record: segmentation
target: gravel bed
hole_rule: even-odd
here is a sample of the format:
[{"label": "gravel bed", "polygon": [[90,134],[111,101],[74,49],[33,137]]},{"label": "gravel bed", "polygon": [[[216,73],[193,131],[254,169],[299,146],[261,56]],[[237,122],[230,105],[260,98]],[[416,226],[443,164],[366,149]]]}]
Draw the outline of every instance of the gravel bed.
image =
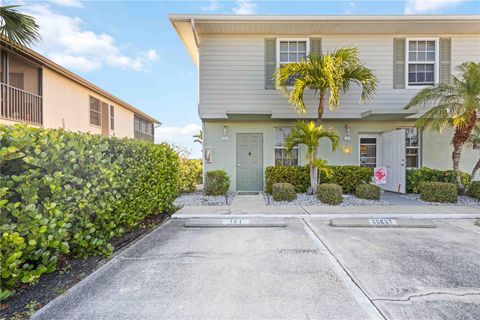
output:
[{"label": "gravel bed", "polygon": [[401,196],[406,198],[416,200],[423,203],[434,206],[455,206],[453,205],[462,206],[480,206],[480,201],[468,196],[458,196],[458,200],[457,203],[447,203],[429,202],[421,200],[419,194],[411,193],[413,194],[409,194],[401,195]]},{"label": "gravel bed", "polygon": [[[328,204],[323,203],[317,199],[315,195],[309,195],[302,193],[298,193],[297,198],[293,201],[289,202],[285,201],[274,201],[271,195],[265,196],[265,198],[267,205],[280,206],[328,206]],[[375,200],[371,200],[361,199],[355,196],[351,195],[343,195],[343,203],[339,204],[339,206],[380,206],[395,205],[389,201],[381,200],[377,201]]]},{"label": "gravel bed", "polygon": [[229,192],[227,195],[227,200],[225,196],[206,196],[201,192],[197,191],[192,193],[186,193],[182,194],[175,200],[174,205],[179,206],[221,206],[230,205],[235,196],[235,192]]}]

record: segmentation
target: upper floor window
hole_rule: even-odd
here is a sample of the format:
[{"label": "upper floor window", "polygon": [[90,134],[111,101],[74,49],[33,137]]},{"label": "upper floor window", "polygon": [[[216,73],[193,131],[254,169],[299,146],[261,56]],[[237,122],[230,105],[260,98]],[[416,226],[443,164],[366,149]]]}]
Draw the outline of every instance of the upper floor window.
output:
[{"label": "upper floor window", "polygon": [[90,124],[100,126],[101,124],[101,111],[100,100],[96,99],[97,98],[90,97]]},{"label": "upper floor window", "polygon": [[433,85],[437,83],[438,75],[438,41],[434,39],[409,39],[407,42],[407,58],[408,86],[418,86]]},{"label": "upper floor window", "polygon": [[134,135],[135,139],[140,139],[144,140],[153,141],[154,137],[153,127],[153,123],[135,114],[134,119]]},{"label": "upper floor window", "polygon": [[[277,67],[281,68],[287,64],[299,62],[305,59],[309,50],[309,43],[308,39],[277,39]],[[289,81],[289,85],[292,84],[296,77],[292,77]]]},{"label": "upper floor window", "polygon": [[114,122],[114,106],[112,105],[110,105],[110,129],[113,130],[115,129]]},{"label": "upper floor window", "polygon": [[274,149],[275,157],[275,166],[297,166],[298,162],[299,154],[298,147],[294,147],[290,155],[287,154],[285,146],[285,140],[291,132],[291,128],[287,127],[275,128],[275,151]]}]

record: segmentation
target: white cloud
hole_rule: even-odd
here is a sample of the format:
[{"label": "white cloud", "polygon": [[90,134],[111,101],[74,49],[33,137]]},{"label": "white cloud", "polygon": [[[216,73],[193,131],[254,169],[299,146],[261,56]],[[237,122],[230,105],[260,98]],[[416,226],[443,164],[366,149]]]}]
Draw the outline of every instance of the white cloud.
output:
[{"label": "white cloud", "polygon": [[208,4],[209,5],[207,5],[203,7],[202,8],[203,11],[208,11],[210,12],[218,10],[221,6],[218,0],[210,0]]},{"label": "white cloud", "polygon": [[79,18],[58,14],[52,11],[49,6],[43,5],[33,5],[28,8],[28,13],[35,17],[40,27],[40,33],[42,36],[42,41],[37,45],[36,49],[43,54],[65,67],[76,70],[87,71],[98,69],[105,65],[139,71],[145,70],[148,62],[156,60],[158,56],[155,50],[151,49],[145,52],[138,52],[132,55],[126,55],[120,48],[113,37],[104,33],[97,33],[86,29],[83,21]]},{"label": "white cloud", "polygon": [[60,6],[67,7],[76,7],[78,8],[83,7],[82,3],[78,0],[49,0],[52,2]]},{"label": "white cloud", "polygon": [[240,0],[236,1],[237,5],[233,8],[233,12],[234,14],[243,15],[251,15],[256,13],[256,11],[257,5],[254,3],[248,0]]},{"label": "white cloud", "polygon": [[355,1],[350,1],[346,10],[345,9],[345,14],[350,15],[352,14],[356,7],[356,5]]},{"label": "white cloud", "polygon": [[157,143],[162,142],[166,142],[180,147],[188,150],[191,158],[201,158],[201,145],[198,143],[194,143],[193,135],[198,134],[202,127],[197,124],[188,124],[183,127],[171,126],[161,126],[156,128],[155,135],[155,139]]},{"label": "white cloud", "polygon": [[431,13],[447,7],[454,7],[459,4],[467,0],[408,0],[405,6],[405,14],[414,14]]}]

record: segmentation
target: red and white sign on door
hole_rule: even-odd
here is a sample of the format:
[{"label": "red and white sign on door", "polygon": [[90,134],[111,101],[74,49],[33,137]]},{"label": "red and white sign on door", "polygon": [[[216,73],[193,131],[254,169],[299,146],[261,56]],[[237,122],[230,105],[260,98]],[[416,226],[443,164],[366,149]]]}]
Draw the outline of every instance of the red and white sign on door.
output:
[{"label": "red and white sign on door", "polygon": [[387,182],[387,169],[384,167],[375,167],[374,170],[374,180],[375,184],[386,184]]}]

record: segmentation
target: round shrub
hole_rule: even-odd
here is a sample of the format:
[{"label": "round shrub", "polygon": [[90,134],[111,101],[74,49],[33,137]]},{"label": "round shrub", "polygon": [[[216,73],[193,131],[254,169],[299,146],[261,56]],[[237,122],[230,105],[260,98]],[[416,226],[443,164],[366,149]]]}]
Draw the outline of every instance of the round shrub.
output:
[{"label": "round shrub", "polygon": [[480,200],[480,181],[472,181],[467,191],[467,195],[474,198],[478,200]]},{"label": "round shrub", "polygon": [[452,183],[440,182],[425,182],[420,185],[419,189],[420,191],[420,199],[424,201],[432,202],[449,203],[457,203],[457,188],[456,184]]},{"label": "round shrub", "polygon": [[230,185],[230,179],[228,175],[225,171],[221,170],[214,170],[212,171],[208,171],[205,176],[204,194],[210,196],[215,196],[224,195],[228,192]]},{"label": "round shrub", "polygon": [[202,179],[202,160],[198,159],[187,159],[183,158],[179,160],[179,167],[178,188],[179,193],[190,192],[194,192],[196,189],[196,185],[201,183]]},{"label": "round shrub", "polygon": [[359,198],[370,200],[380,200],[381,190],[379,186],[371,184],[361,184],[356,187],[355,191],[355,195]]},{"label": "round shrub", "polygon": [[273,200],[276,201],[292,201],[296,198],[296,194],[295,189],[293,185],[288,183],[275,183],[272,188],[272,192]]},{"label": "round shrub", "polygon": [[331,205],[335,205],[339,204],[343,202],[342,191],[342,187],[336,184],[323,183],[325,184],[320,184],[317,188],[317,198],[322,202]]}]

